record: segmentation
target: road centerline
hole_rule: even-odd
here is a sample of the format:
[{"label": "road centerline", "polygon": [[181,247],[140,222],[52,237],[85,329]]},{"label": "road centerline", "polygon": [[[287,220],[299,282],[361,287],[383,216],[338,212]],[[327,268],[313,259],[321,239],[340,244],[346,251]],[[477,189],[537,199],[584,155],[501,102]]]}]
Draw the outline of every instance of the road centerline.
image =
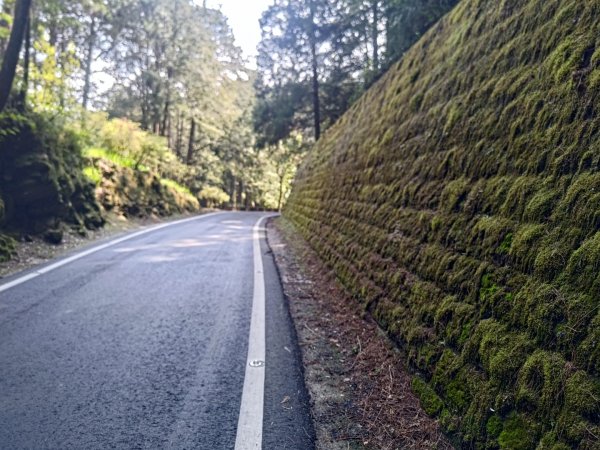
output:
[{"label": "road centerline", "polygon": [[265,285],[262,255],[260,244],[260,226],[267,217],[261,217],[256,223],[253,230],[254,282],[251,321],[249,334],[248,351],[237,432],[236,437],[235,450],[253,450],[262,448],[264,404],[265,369],[266,353],[265,310]]}]

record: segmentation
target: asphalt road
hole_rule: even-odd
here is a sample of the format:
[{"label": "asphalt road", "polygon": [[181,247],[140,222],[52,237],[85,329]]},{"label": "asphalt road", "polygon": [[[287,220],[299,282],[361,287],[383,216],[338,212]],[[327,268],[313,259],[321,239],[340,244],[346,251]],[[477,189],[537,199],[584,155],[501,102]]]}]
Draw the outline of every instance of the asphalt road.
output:
[{"label": "asphalt road", "polygon": [[[68,263],[39,275],[40,268],[0,282],[0,287],[31,278],[0,293],[0,449],[234,449],[247,363],[255,272],[252,229],[263,213],[221,213],[165,227],[109,246]],[[312,449],[314,438],[296,341],[274,262],[264,238],[264,226],[260,227],[258,248],[263,265],[266,312],[266,349],[262,449]]]}]

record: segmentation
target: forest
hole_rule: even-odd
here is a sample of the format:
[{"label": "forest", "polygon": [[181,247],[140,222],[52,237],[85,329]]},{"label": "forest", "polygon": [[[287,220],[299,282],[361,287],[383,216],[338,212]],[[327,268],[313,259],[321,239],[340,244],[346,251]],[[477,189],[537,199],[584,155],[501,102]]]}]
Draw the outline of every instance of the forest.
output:
[{"label": "forest", "polygon": [[[6,0],[0,2],[0,56],[3,61],[0,88],[4,145],[13,149],[16,136],[24,133],[23,124],[32,122],[41,141],[46,141],[45,132],[61,142],[68,136],[71,158],[75,152],[86,180],[94,182],[101,209],[120,209],[123,214],[138,214],[157,207],[140,208],[141,194],[152,180],[131,182],[133,194],[118,182],[115,173],[138,179],[141,172],[151,173],[165,189],[182,198],[185,208],[200,206],[251,209],[280,209],[288,195],[294,172],[304,153],[343,112],[442,15],[454,5],[454,0],[415,1],[411,0],[275,1],[261,18],[262,39],[258,49],[257,69],[242,53],[222,10],[189,0],[52,0],[48,1]],[[23,201],[10,198],[11,187],[0,189],[4,198],[6,222],[11,223]]]}]

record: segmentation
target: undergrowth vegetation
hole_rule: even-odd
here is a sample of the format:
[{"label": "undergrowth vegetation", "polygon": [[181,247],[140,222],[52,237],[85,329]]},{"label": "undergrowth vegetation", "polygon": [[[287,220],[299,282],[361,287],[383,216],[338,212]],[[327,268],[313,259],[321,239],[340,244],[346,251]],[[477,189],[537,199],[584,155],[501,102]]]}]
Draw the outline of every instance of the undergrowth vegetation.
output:
[{"label": "undergrowth vegetation", "polygon": [[483,449],[596,449],[600,447],[600,123],[597,108],[600,97],[600,4],[575,0],[463,0],[327,132],[299,170],[285,214],[295,223],[347,287],[405,352],[417,377],[412,385],[427,411],[435,416],[460,447]]},{"label": "undergrowth vegetation", "polygon": [[86,177],[97,186],[98,199],[106,210],[112,210],[127,215],[166,214],[196,211],[200,206],[198,195],[190,190],[185,184],[190,184],[195,174],[194,169],[180,161],[168,147],[166,138],[157,136],[141,129],[139,125],[127,119],[115,118],[109,119],[104,113],[86,113],[83,120],[76,126],[77,132],[84,147],[83,154],[88,165],[82,170]]},{"label": "undergrowth vegetation", "polygon": [[83,174],[84,164],[79,137],[77,133],[62,122],[44,113],[25,111],[21,113],[8,112],[0,114],[0,195],[3,200],[3,206],[0,215],[0,225],[10,231],[18,230],[24,233],[37,233],[59,228],[61,222],[66,222],[82,233],[87,229],[97,228],[105,224],[95,200],[93,187]]}]

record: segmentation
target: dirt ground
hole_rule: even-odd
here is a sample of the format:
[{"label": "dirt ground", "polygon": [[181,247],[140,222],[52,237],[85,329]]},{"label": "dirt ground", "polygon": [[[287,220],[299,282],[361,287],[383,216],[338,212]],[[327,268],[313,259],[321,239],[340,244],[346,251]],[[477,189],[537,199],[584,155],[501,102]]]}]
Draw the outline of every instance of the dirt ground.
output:
[{"label": "dirt ground", "polygon": [[268,222],[268,242],[275,256],[298,335],[305,369],[305,378],[311,398],[312,412],[317,435],[317,449],[453,449],[451,445],[441,432],[437,422],[426,415],[410,388],[411,376],[405,371],[402,357],[368,314],[362,311],[337,282],[331,271],[324,267],[316,255],[283,218]]}]

